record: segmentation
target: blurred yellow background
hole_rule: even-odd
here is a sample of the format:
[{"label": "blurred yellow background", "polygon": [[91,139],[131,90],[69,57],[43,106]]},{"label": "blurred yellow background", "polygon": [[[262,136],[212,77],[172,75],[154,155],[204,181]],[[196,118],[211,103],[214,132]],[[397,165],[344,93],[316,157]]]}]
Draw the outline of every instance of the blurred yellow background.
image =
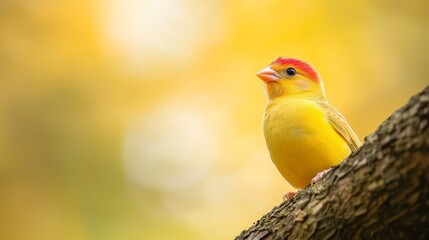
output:
[{"label": "blurred yellow background", "polygon": [[0,2],[0,239],[74,239],[231,239],[281,202],[283,193],[292,189],[282,178],[270,160],[262,135],[261,120],[265,100],[262,83],[254,74],[280,55],[300,58],[313,64],[325,80],[325,88],[330,102],[342,111],[361,139],[372,132],[393,112],[428,83],[429,1],[264,1],[130,0],[82,1],[16,0]]}]

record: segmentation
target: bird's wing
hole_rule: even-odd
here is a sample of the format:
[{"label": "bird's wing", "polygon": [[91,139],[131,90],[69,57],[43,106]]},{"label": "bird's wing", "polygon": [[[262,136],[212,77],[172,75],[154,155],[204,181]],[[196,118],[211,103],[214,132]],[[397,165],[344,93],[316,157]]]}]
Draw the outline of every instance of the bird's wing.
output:
[{"label": "bird's wing", "polygon": [[354,151],[363,144],[361,142],[359,139],[356,134],[350,126],[343,115],[336,109],[326,101],[321,101],[319,102],[318,102],[325,113],[327,115],[328,121],[330,124],[347,143],[349,147],[352,151]]}]

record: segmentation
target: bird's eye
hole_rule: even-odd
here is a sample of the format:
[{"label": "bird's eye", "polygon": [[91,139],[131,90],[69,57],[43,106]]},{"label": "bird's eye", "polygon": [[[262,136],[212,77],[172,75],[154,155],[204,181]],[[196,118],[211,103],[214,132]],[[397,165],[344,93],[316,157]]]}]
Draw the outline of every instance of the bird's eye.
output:
[{"label": "bird's eye", "polygon": [[288,76],[292,76],[296,75],[296,70],[293,68],[288,68],[286,71],[286,72]]}]

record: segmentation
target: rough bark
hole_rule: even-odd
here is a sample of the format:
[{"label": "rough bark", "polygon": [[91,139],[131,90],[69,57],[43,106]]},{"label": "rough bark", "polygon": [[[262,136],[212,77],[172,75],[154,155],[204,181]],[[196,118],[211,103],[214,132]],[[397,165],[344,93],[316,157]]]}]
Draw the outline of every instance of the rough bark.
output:
[{"label": "rough bark", "polygon": [[261,218],[250,228],[239,235],[236,240],[247,239],[251,240],[266,239],[429,239],[429,107],[429,85],[423,92],[411,98],[408,104],[394,113],[371,135],[366,138],[364,145],[314,185],[300,191],[289,201],[283,203]]}]

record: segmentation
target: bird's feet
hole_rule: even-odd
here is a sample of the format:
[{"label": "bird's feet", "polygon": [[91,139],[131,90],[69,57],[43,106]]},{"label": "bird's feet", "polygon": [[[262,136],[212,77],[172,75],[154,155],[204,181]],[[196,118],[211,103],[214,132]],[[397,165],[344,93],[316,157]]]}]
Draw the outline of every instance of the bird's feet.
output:
[{"label": "bird's feet", "polygon": [[288,192],[283,195],[283,200],[286,201],[290,200],[296,193],[297,192]]},{"label": "bird's feet", "polygon": [[312,185],[316,182],[320,180],[324,175],[332,169],[333,168],[328,168],[330,169],[327,169],[321,172],[317,173],[315,177],[313,179],[312,177],[311,184]]}]

